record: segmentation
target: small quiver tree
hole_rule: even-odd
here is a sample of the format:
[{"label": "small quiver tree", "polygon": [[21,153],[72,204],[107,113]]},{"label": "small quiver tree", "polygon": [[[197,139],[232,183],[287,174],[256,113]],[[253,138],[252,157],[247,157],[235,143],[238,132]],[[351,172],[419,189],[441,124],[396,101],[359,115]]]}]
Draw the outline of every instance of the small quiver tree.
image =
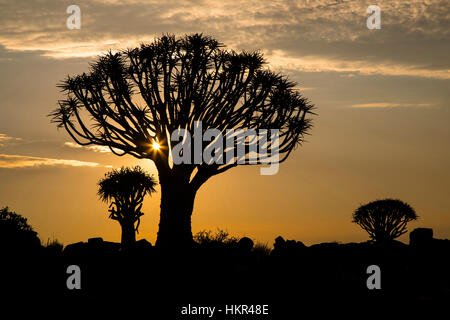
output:
[{"label": "small quiver tree", "polygon": [[361,206],[353,213],[353,222],[359,225],[364,230],[367,232],[372,240],[378,243],[383,243],[390,242],[407,232],[407,223],[418,218],[414,209],[408,204],[399,200],[389,199],[385,199],[383,200],[377,200]]},{"label": "small quiver tree", "polygon": [[105,177],[98,182],[99,187],[98,194],[101,200],[110,204],[109,206],[110,218],[118,221],[122,229],[121,243],[123,248],[127,248],[133,245],[136,241],[135,235],[138,230],[140,223],[140,217],[144,214],[141,210],[145,195],[155,192],[156,182],[152,175],[147,174],[138,166],[131,168],[121,167],[121,169],[113,170],[105,174]]}]

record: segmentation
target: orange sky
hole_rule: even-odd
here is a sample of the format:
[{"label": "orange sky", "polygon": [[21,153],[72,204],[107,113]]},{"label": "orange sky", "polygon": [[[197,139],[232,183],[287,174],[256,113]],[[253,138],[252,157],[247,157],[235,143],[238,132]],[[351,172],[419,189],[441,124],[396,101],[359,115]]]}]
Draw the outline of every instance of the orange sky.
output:
[{"label": "orange sky", "polygon": [[[307,143],[296,150],[275,176],[260,176],[258,167],[240,167],[213,178],[201,188],[196,200],[192,221],[194,232],[204,229],[227,229],[232,235],[245,236],[271,244],[277,235],[309,244],[328,241],[365,241],[368,235],[351,222],[351,212],[363,203],[385,197],[398,198],[412,205],[421,217],[409,227],[432,227],[437,238],[450,238],[450,152],[448,146],[450,134],[449,78],[450,74],[448,21],[443,14],[449,10],[447,1],[378,1],[382,11],[382,30],[368,30],[365,26],[367,2],[351,1],[329,7],[330,1],[263,1],[233,2],[205,1],[189,4],[172,1],[162,4],[158,1],[78,1],[82,11],[81,30],[66,30],[66,8],[71,2],[25,2],[7,1],[0,13],[0,192],[0,206],[6,206],[27,217],[43,241],[55,237],[66,244],[98,236],[115,241],[120,239],[120,225],[107,218],[107,206],[99,201],[96,194],[96,183],[110,167],[139,164],[151,172],[156,171],[150,160],[137,160],[130,157],[119,158],[101,150],[76,148],[63,130],[57,131],[46,116],[62,97],[55,85],[68,74],[86,72],[92,56],[109,48],[125,48],[167,32],[177,33],[200,32],[209,33],[233,49],[262,49],[271,68],[283,72],[299,83],[299,88],[318,108],[315,124]],[[144,237],[154,243],[159,217],[159,191],[146,201],[138,238]]]}]

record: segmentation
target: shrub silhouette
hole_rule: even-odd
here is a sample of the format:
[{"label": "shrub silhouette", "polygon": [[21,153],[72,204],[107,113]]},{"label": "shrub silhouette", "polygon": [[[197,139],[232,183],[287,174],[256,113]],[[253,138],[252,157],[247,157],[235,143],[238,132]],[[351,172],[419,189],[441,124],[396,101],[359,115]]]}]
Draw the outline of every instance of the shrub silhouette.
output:
[{"label": "shrub silhouette", "polygon": [[193,238],[195,242],[201,246],[206,247],[229,247],[234,246],[238,243],[239,239],[236,237],[232,236],[226,231],[219,229],[215,234],[210,230],[202,230],[196,233]]},{"label": "shrub silhouette", "polygon": [[36,233],[33,229],[28,223],[26,218],[12,211],[10,211],[8,207],[3,207],[5,208],[0,209],[0,246],[4,247],[13,248],[35,248],[40,246],[40,241]]},{"label": "shrub silhouette", "polygon": [[131,169],[124,167],[118,170],[113,170],[105,174],[105,177],[98,182],[99,189],[98,194],[103,202],[111,202],[109,206],[110,218],[118,221],[122,229],[121,243],[124,248],[132,246],[136,241],[135,233],[138,232],[138,228],[140,223],[140,217],[144,214],[141,210],[143,201],[146,194],[150,194],[155,192],[156,182],[152,175],[145,173],[141,167],[137,166]]},{"label": "shrub silhouette", "polygon": [[357,224],[369,234],[370,238],[376,242],[387,242],[391,241],[405,233],[407,223],[418,218],[414,209],[408,204],[399,200],[389,199],[382,200],[377,200],[361,206],[353,213],[353,222]]},{"label": "shrub silhouette", "polygon": [[253,248],[253,252],[260,256],[269,256],[272,251],[272,248],[266,243],[261,242],[257,242],[254,246]]},{"label": "shrub silhouette", "polygon": [[[66,97],[59,101],[59,107],[50,114],[54,123],[68,132],[74,141],[81,145],[96,145],[107,146],[116,155],[128,154],[138,158],[152,160],[157,168],[161,187],[161,207],[159,228],[156,242],[157,246],[193,246],[191,219],[196,194],[202,185],[212,177],[235,167],[242,159],[248,165],[265,163],[274,155],[279,154],[279,163],[284,162],[294,149],[304,142],[304,136],[310,133],[314,106],[296,89],[296,84],[284,76],[267,69],[261,52],[239,52],[223,49],[224,45],[212,38],[201,34],[193,34],[180,37],[165,35],[139,47],[101,56],[92,64],[88,73],[68,77],[59,85]],[[191,154],[189,163],[178,164],[171,162],[172,153],[171,134],[179,129],[185,129],[191,134],[197,131],[196,121],[202,121],[202,133],[209,129],[216,129],[222,134],[217,140],[222,140],[222,146],[214,145],[214,155],[224,154],[223,141],[235,139],[231,129],[257,130],[262,129],[279,129],[279,139],[259,137],[259,143],[266,146],[267,152],[259,150],[257,158],[250,147],[256,139],[243,139],[245,156],[237,155],[238,146],[234,145],[233,159],[225,161],[219,157],[216,162],[192,161]],[[205,143],[201,149],[209,146]]]},{"label": "shrub silhouette", "polygon": [[47,244],[46,242],[45,247],[46,250],[51,251],[55,253],[60,253],[62,252],[64,247],[63,243],[59,242],[58,240],[53,238],[51,241],[49,237],[47,240]]}]

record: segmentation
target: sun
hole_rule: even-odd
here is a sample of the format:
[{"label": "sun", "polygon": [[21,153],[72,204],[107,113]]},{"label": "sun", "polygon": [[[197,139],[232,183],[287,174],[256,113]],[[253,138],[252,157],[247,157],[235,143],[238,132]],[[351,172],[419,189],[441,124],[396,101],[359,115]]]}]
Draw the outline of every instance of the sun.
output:
[{"label": "sun", "polygon": [[155,150],[159,150],[161,146],[160,145],[158,142],[154,141],[152,145],[152,148]]}]

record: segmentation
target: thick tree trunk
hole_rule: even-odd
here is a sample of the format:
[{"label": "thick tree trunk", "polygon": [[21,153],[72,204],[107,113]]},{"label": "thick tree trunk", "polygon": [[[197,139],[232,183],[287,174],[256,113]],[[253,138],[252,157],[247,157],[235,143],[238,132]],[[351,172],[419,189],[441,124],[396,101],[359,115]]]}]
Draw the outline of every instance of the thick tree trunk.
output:
[{"label": "thick tree trunk", "polygon": [[121,224],[122,229],[121,244],[123,249],[127,249],[131,247],[135,244],[136,240],[134,222],[132,221],[122,221]]},{"label": "thick tree trunk", "polygon": [[191,217],[196,193],[190,185],[181,181],[161,181],[161,207],[159,229],[157,236],[156,245],[160,247],[168,247],[172,248],[189,247],[193,245],[193,238],[191,228]]}]

